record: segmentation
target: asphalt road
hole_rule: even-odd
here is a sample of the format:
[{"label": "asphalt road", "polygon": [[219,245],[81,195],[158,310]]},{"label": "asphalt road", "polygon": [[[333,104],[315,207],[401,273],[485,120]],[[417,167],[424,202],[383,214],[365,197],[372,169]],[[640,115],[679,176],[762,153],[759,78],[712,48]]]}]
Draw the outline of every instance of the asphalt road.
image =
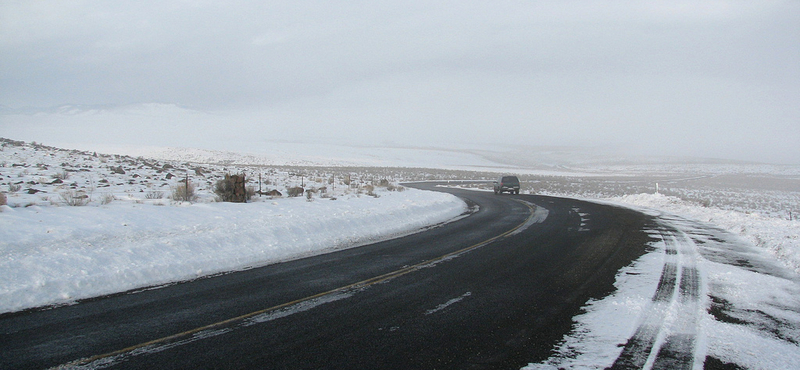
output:
[{"label": "asphalt road", "polygon": [[[405,237],[308,258],[162,287],[83,301],[76,305],[0,315],[0,369],[33,369],[59,366],[95,368],[168,369],[200,368],[339,369],[515,369],[547,358],[554,344],[570,329],[572,319],[589,298],[599,298],[613,291],[614,273],[644,253],[650,238],[644,230],[653,228],[652,218],[630,210],[569,199],[529,195],[495,195],[491,193],[438,188],[461,197],[479,210],[467,217]],[[422,188],[432,188],[432,184],[417,184]]]}]

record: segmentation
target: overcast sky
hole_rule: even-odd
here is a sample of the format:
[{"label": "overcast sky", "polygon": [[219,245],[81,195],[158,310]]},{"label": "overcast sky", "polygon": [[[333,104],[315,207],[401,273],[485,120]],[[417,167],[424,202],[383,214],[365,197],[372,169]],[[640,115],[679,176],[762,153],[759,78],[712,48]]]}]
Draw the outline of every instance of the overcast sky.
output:
[{"label": "overcast sky", "polygon": [[215,124],[244,132],[270,132],[277,139],[310,137],[316,140],[401,144],[500,143],[538,145],[619,146],[640,153],[715,157],[800,164],[800,1],[459,1],[443,2],[421,1],[22,1],[0,0],[0,104],[11,108],[86,105],[172,104],[225,117]]}]

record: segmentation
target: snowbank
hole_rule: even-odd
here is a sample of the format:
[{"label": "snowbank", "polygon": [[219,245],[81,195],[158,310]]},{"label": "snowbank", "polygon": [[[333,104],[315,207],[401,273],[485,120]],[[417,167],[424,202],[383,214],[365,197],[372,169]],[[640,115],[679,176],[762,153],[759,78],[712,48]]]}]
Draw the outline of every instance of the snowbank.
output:
[{"label": "snowbank", "polygon": [[612,202],[660,210],[715,225],[738,235],[754,245],[765,249],[787,267],[795,272],[800,274],[800,222],[765,216],[757,213],[748,213],[703,207],[677,198],[660,194],[637,194],[607,199]]},{"label": "snowbank", "polygon": [[452,195],[410,189],[403,192],[381,192],[379,197],[348,195],[337,200],[289,198],[249,204],[214,203],[171,206],[114,202],[100,207],[43,207],[13,208],[4,205],[0,214],[0,313],[45,305],[67,304],[75,300],[252,267],[324,252],[336,248],[351,247],[391,235],[403,234],[457,217],[466,210],[466,204]]}]

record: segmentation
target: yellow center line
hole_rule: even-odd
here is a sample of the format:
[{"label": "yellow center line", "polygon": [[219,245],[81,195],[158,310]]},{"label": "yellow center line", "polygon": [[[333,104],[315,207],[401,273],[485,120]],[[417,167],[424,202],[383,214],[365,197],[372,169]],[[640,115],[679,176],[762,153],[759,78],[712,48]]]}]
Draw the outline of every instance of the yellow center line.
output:
[{"label": "yellow center line", "polygon": [[534,209],[529,203],[518,201],[529,209],[530,214],[526,220],[510,230],[499,235],[465,248],[413,265],[351,284],[302,298],[214,323],[192,329],[175,334],[130,346],[122,349],[77,360],[55,367],[59,368],[86,365],[95,361],[112,357],[150,346],[171,342],[178,339],[189,337],[200,332],[227,326],[233,323],[240,322],[259,315],[275,311],[325,296],[350,290],[363,288],[390,280],[458,255],[468,252],[492,243],[511,234],[525,225],[534,215]]}]

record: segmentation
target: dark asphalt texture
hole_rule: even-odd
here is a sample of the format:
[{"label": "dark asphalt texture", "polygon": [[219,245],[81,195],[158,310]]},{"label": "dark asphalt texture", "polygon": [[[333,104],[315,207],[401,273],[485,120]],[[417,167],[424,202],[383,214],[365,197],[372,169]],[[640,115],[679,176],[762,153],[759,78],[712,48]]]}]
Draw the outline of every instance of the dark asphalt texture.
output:
[{"label": "dark asphalt texture", "polygon": [[[644,230],[652,227],[652,218],[631,210],[570,199],[530,195],[496,195],[492,193],[440,188],[480,207],[479,211],[462,219],[401,238],[292,261],[158,288],[97,298],[66,307],[39,309],[0,315],[0,369],[29,369],[48,368],[99,355],[110,354],[88,365],[136,369],[494,369],[514,369],[548,358],[554,345],[570,330],[573,318],[588,299],[602,297],[612,292],[616,272],[646,252],[651,239]],[[495,238],[524,223],[532,210],[518,199],[548,209],[547,219],[518,233]],[[413,266],[471,246],[479,247],[426,266]],[[373,281],[368,279],[398,271],[402,273]],[[294,301],[299,302],[265,312],[261,311]],[[337,289],[367,280],[362,286]],[[420,188],[432,188],[432,184],[414,184]],[[479,243],[497,238],[484,246]]]}]

